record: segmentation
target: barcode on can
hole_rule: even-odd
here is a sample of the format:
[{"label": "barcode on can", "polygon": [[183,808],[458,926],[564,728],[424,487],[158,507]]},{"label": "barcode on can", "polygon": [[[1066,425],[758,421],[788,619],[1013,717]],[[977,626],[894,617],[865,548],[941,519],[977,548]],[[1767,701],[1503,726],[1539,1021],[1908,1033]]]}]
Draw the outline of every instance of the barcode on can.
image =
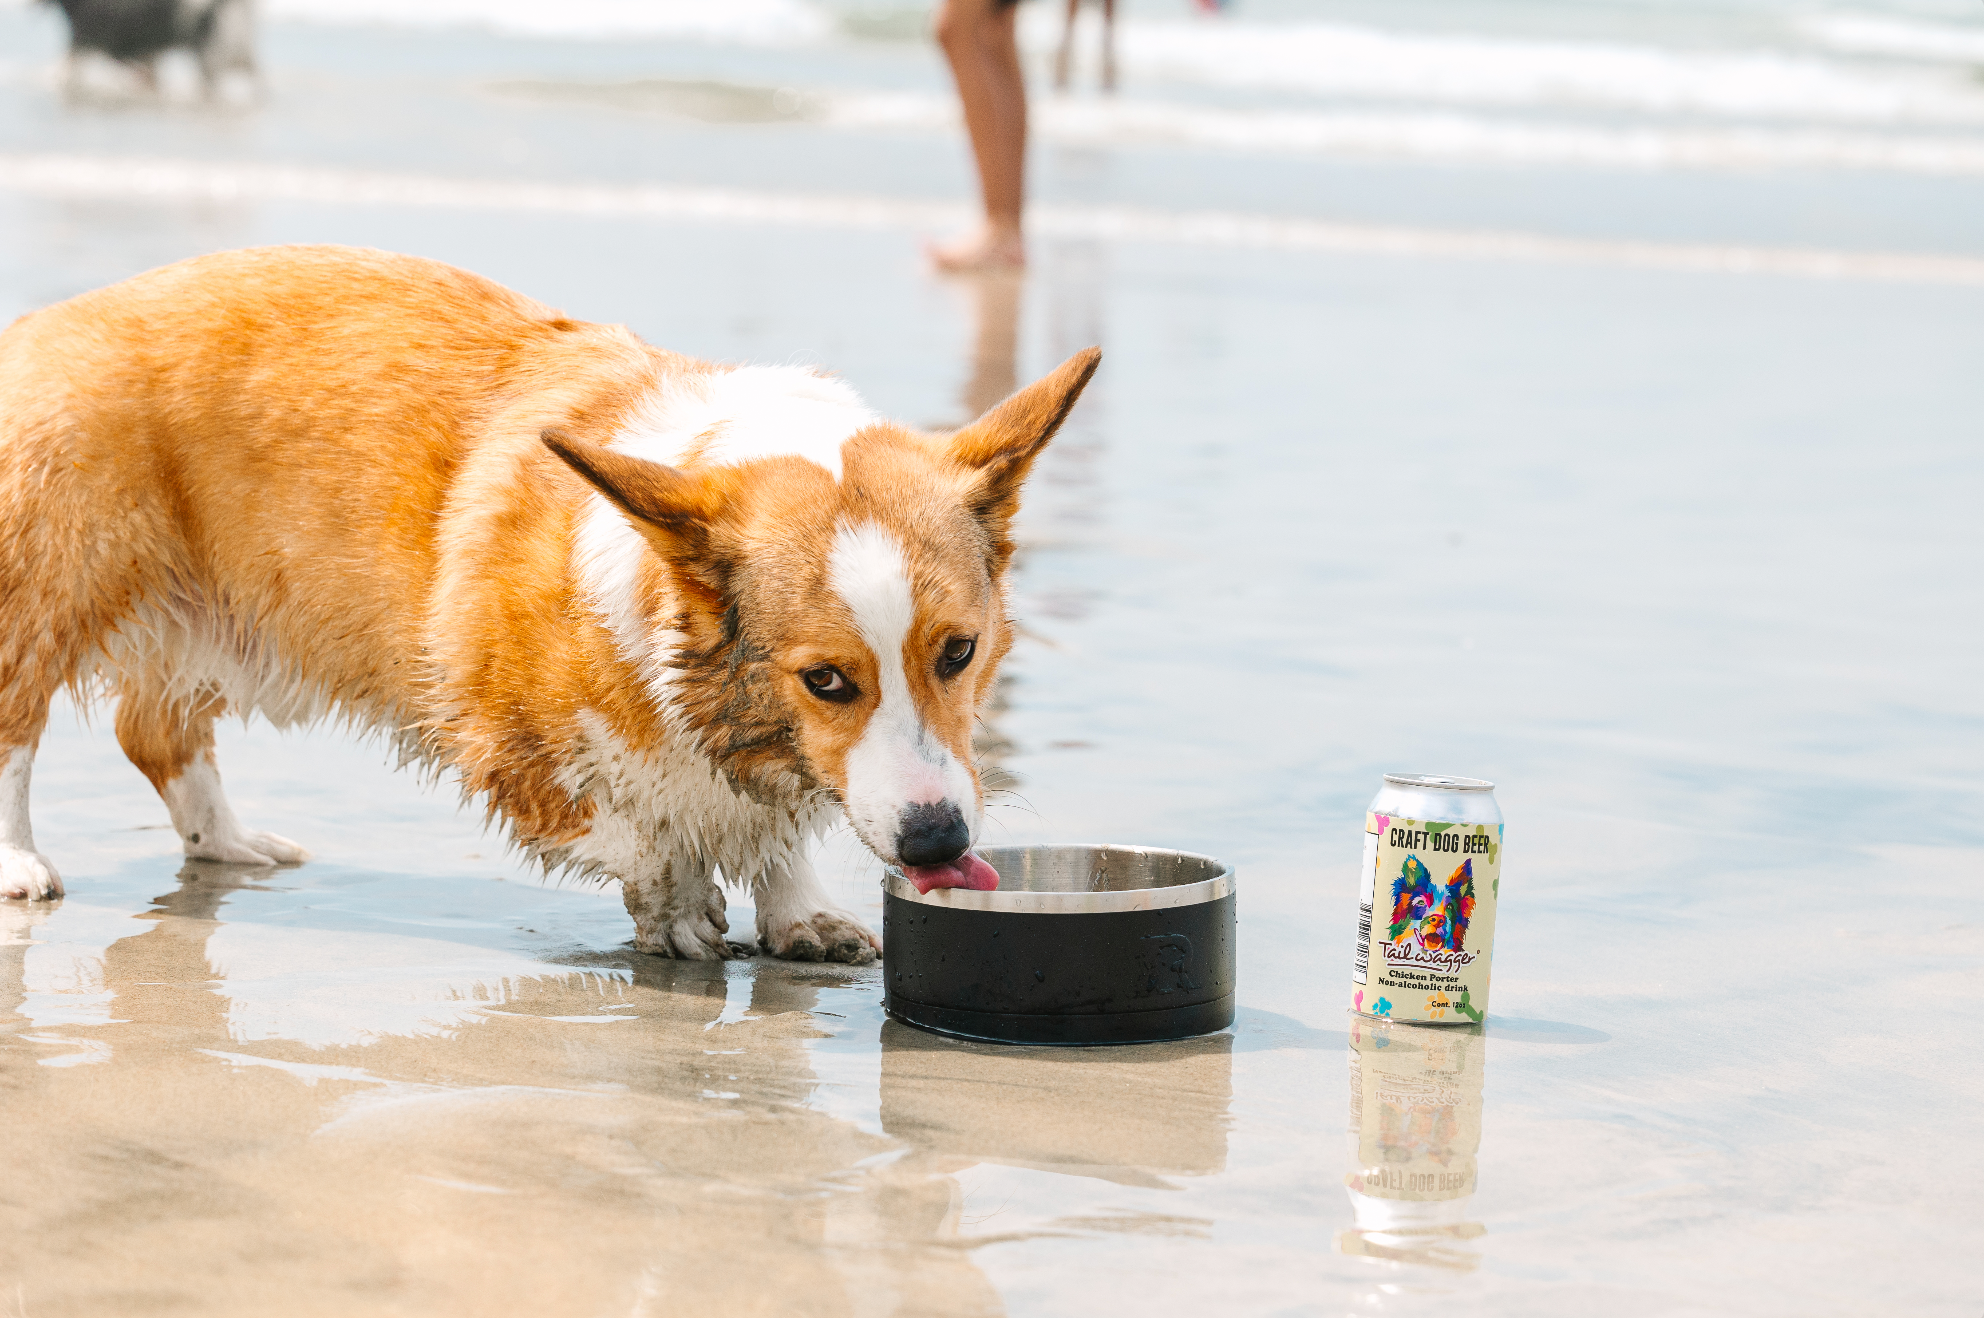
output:
[{"label": "barcode on can", "polygon": [[1376,891],[1375,877],[1380,839],[1374,822],[1367,819],[1360,878],[1361,892],[1357,939],[1352,979],[1355,984],[1363,985],[1368,983],[1371,933]]},{"label": "barcode on can", "polygon": [[1353,981],[1359,984],[1367,983],[1373,913],[1373,907],[1370,902],[1360,903]]}]

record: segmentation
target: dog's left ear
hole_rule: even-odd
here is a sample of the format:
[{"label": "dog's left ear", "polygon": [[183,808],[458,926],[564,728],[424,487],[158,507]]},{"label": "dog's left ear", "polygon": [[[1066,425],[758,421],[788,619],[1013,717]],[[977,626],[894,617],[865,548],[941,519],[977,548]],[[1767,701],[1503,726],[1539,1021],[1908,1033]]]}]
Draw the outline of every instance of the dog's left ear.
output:
[{"label": "dog's left ear", "polygon": [[1074,355],[1051,373],[1011,396],[949,438],[946,451],[952,461],[973,473],[965,493],[966,504],[991,536],[994,574],[1003,569],[1013,550],[1007,529],[1018,508],[1020,490],[1035,459],[1056,433],[1100,363],[1101,349],[1093,346]]}]

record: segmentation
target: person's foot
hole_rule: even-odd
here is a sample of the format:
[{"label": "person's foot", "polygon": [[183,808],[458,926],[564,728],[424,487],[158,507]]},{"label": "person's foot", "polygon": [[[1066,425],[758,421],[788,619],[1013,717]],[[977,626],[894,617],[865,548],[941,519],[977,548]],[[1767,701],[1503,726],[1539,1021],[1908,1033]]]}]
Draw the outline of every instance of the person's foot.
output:
[{"label": "person's foot", "polygon": [[925,243],[926,254],[937,270],[952,272],[1013,270],[1023,269],[1026,263],[1024,240],[1017,228],[988,227],[973,236],[947,244]]}]

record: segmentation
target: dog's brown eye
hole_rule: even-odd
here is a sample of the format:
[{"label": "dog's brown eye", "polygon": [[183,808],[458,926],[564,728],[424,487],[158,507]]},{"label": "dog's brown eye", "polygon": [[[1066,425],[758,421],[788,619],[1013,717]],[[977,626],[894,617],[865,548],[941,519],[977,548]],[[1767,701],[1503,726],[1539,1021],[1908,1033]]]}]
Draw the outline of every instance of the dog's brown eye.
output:
[{"label": "dog's brown eye", "polygon": [[938,664],[939,676],[946,678],[953,677],[969,665],[975,652],[975,638],[960,638],[952,638],[945,647]]},{"label": "dog's brown eye", "polygon": [[840,670],[832,666],[822,666],[804,671],[801,676],[810,692],[819,698],[838,703],[849,701],[859,694],[857,689]]}]

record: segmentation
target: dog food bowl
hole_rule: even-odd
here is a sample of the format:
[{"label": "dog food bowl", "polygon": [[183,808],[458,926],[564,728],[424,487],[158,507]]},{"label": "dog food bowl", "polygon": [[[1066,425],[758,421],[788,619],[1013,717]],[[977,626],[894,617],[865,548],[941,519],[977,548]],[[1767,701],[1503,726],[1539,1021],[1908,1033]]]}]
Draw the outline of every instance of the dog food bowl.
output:
[{"label": "dog food bowl", "polygon": [[936,889],[924,894],[894,869],[885,877],[884,946],[885,1010],[898,1021],[940,1034],[1006,1043],[1078,1045],[1161,1041],[1204,1034],[1230,1026],[1234,1016],[1236,896],[1234,870],[1211,857],[1175,851],[1112,845],[1059,844],[980,848],[976,853],[1001,876],[998,890]]}]

